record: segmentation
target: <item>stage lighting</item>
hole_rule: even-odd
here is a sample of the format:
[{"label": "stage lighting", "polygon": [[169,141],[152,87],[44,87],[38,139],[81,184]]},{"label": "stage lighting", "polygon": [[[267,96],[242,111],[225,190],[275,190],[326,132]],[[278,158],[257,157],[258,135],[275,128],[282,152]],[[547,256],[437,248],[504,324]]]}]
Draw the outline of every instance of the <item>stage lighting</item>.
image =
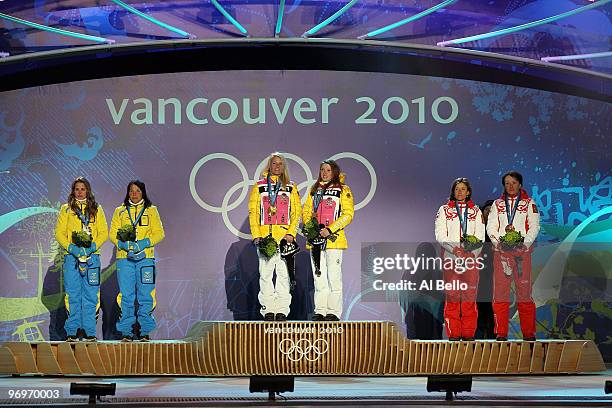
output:
[{"label": "stage lighting", "polygon": [[606,380],[605,383],[604,388],[605,394],[609,394],[612,393],[612,381],[610,380]]},{"label": "stage lighting", "polygon": [[260,392],[268,392],[269,396],[269,400],[275,400],[275,395],[282,392],[294,392],[294,376],[251,376],[250,379],[249,390],[251,393]]},{"label": "stage lighting", "polygon": [[471,392],[472,380],[472,376],[460,375],[449,375],[447,376],[428,376],[427,387],[427,392],[446,392],[446,400],[449,401],[453,400],[453,392],[455,395],[459,392]]},{"label": "stage lighting", "polygon": [[116,387],[116,383],[71,383],[70,388],[70,395],[89,395],[89,404],[95,404],[97,399],[99,400],[101,396],[115,395]]}]

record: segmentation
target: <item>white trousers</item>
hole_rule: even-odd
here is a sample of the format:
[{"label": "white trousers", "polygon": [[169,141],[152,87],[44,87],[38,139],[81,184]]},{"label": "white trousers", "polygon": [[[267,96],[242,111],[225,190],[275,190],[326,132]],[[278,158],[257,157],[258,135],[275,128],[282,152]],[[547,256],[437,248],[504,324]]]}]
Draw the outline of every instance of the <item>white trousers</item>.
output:
[{"label": "white trousers", "polygon": [[[259,278],[260,289],[258,297],[261,306],[260,313],[264,316],[268,313],[282,313],[287,316],[289,314],[291,301],[290,284],[288,272],[286,264],[278,252],[268,259],[260,255],[258,250],[259,262],[259,268],[260,280]],[[273,281],[273,274],[276,269],[276,281],[274,285]]]},{"label": "white trousers", "polygon": [[320,264],[321,276],[314,275],[315,267],[311,257],[311,262],[315,287],[314,300],[315,307],[314,313],[323,315],[332,314],[340,318],[342,313],[342,307],[343,303],[342,294],[342,276],[341,267],[343,250],[339,249],[327,249],[321,252],[321,259]]}]

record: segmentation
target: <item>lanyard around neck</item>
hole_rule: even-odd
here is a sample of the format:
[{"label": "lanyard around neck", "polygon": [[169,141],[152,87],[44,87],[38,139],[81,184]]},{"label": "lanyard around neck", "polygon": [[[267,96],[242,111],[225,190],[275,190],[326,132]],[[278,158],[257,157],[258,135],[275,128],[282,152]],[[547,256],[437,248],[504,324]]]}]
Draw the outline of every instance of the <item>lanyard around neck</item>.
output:
[{"label": "lanyard around neck", "polygon": [[511,207],[509,203],[508,196],[506,193],[504,197],[505,198],[506,212],[507,215],[508,225],[512,225],[513,224],[513,220],[515,216],[517,208],[518,208],[519,199],[518,194],[516,197],[514,206]]},{"label": "lanyard around neck", "polygon": [[268,174],[267,178],[268,196],[270,201],[270,205],[274,208],[276,201],[277,197],[280,190],[281,184],[278,179],[275,185],[274,191],[272,190],[271,183],[271,178],[269,174]]},{"label": "lanyard around neck", "polygon": [[460,208],[459,204],[456,200],[455,205],[455,207],[459,218],[461,229],[461,236],[464,237],[467,235],[467,228],[468,210],[468,206],[466,202],[463,217],[460,210]]},{"label": "lanyard around neck", "polygon": [[[133,227],[136,228],[136,226],[139,222],[144,212],[145,208],[144,204],[142,208],[140,211],[135,220],[133,220],[129,207],[128,208],[127,210],[130,221]],[[133,206],[135,209],[135,214],[136,212],[137,206]]]}]

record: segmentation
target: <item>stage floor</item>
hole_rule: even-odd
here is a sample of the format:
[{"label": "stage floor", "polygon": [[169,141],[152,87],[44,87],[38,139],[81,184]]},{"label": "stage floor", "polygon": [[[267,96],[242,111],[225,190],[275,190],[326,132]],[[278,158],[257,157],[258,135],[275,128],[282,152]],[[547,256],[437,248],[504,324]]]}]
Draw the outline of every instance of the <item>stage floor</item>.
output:
[{"label": "stage floor", "polygon": [[[70,382],[92,382],[117,383],[116,396],[105,398],[99,403],[103,406],[229,406],[268,405],[267,395],[262,393],[250,394],[248,377],[218,378],[186,377],[128,377],[110,378],[88,377],[44,377],[24,376],[20,377],[2,376],[0,380],[1,399],[0,406],[6,406],[10,401],[6,399],[8,389],[49,388],[60,388],[64,398],[53,401],[53,407],[86,403],[86,397],[72,398],[69,393]],[[607,372],[599,374],[530,376],[473,376],[472,392],[458,394],[452,405],[471,406],[612,406],[612,394],[605,396],[604,391],[605,380],[612,380],[612,366],[607,366]],[[353,406],[394,405],[426,406],[449,405],[444,400],[444,393],[426,393],[426,377],[296,377],[294,393],[284,393],[277,397],[276,405],[309,406],[349,405]]]}]

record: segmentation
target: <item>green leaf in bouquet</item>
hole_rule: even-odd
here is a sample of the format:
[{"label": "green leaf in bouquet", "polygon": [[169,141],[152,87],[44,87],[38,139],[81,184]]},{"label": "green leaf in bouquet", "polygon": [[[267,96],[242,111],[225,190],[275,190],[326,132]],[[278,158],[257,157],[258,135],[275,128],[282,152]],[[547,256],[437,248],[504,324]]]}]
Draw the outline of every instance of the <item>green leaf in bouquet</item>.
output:
[{"label": "green leaf in bouquet", "polygon": [[117,234],[117,239],[124,242],[131,241],[136,241],[136,232],[134,227],[130,224],[125,224],[118,229]]},{"label": "green leaf in bouquet", "polygon": [[318,237],[320,233],[320,227],[318,221],[315,217],[314,217],[309,220],[305,222],[302,231],[308,240],[312,240]]},{"label": "green leaf in bouquet", "polygon": [[72,243],[75,245],[79,247],[86,248],[90,248],[92,242],[91,235],[83,231],[73,231],[72,234]]},{"label": "green leaf in bouquet", "polygon": [[483,242],[474,235],[467,235],[461,239],[461,244],[464,250],[469,251],[473,251],[483,246]]},{"label": "green leaf in bouquet", "polygon": [[499,238],[501,243],[502,249],[511,250],[523,244],[524,238],[519,231],[513,230],[514,231],[509,231],[504,235]]},{"label": "green leaf in bouquet", "polygon": [[276,253],[278,249],[278,245],[274,238],[270,235],[260,239],[258,246],[260,253],[265,257],[269,259]]}]

